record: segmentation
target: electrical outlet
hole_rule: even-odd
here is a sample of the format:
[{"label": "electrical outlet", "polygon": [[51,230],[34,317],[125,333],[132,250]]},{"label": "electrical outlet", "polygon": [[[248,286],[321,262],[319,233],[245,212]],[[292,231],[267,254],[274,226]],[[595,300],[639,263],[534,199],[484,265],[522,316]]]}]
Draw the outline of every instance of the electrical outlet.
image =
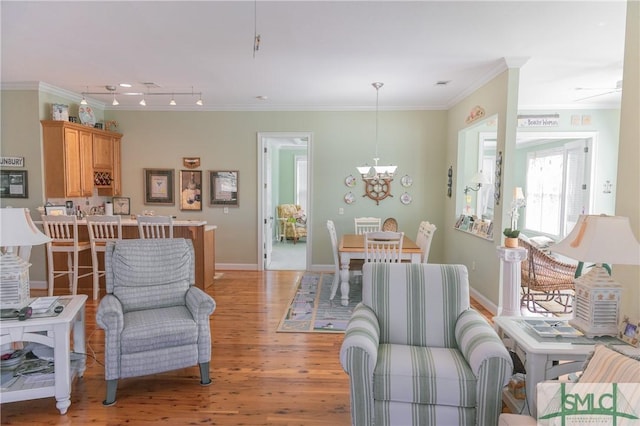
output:
[{"label": "electrical outlet", "polygon": [[230,213],[229,212],[229,208],[228,207],[224,207],[223,209],[223,213],[226,214]]},{"label": "electrical outlet", "polygon": [[342,207],[338,209],[338,213],[339,215],[343,215],[344,213],[344,207],[343,209]]},{"label": "electrical outlet", "polygon": [[471,267],[472,271],[475,271],[476,269],[476,262],[474,261],[472,261],[472,263]]}]

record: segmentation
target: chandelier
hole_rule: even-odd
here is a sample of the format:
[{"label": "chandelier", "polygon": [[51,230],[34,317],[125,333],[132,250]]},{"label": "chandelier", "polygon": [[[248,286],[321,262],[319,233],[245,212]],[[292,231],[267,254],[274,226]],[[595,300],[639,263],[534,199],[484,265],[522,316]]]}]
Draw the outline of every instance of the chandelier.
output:
[{"label": "chandelier", "polygon": [[365,183],[365,193],[364,195],[376,201],[377,205],[381,199],[391,196],[390,189],[390,184],[396,172],[397,166],[390,165],[386,166],[378,165],[380,159],[378,155],[378,120],[379,106],[378,107],[379,89],[385,84],[381,82],[375,82],[371,84],[376,90],[376,120],[375,153],[373,166],[365,165],[357,168]]}]

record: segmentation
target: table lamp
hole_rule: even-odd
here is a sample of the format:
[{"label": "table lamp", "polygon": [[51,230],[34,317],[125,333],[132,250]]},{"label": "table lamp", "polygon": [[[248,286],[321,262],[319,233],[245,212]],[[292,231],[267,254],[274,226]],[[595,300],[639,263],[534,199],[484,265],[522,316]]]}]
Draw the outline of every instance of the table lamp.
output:
[{"label": "table lamp", "polygon": [[16,247],[37,245],[49,242],[51,239],[37,229],[32,220],[28,208],[0,208],[0,215],[0,260],[0,309],[20,309],[28,304],[30,299],[29,274],[30,264],[15,253]]},{"label": "table lamp", "polygon": [[574,318],[569,321],[570,325],[580,330],[588,337],[610,335],[617,335],[619,323],[619,311],[622,287],[620,283],[614,281],[604,267],[603,263],[613,264],[640,265],[640,245],[634,235],[627,217],[599,215],[581,215],[572,231],[565,239],[550,247],[551,251],[584,262],[592,262],[596,265],[586,274],[581,276],[575,280]]}]

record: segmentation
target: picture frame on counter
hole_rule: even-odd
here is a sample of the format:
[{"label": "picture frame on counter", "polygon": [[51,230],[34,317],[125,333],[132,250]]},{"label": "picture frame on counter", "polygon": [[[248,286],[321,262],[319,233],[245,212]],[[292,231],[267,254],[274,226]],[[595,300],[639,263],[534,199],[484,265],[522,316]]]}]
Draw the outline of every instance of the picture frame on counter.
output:
[{"label": "picture frame on counter", "polygon": [[640,343],[640,322],[637,320],[631,319],[627,316],[624,317],[620,324],[618,338],[623,341],[637,348],[639,347]]},{"label": "picture frame on counter", "polygon": [[112,197],[113,211],[113,215],[117,215],[130,216],[130,197]]},{"label": "picture frame on counter", "polygon": [[67,215],[67,209],[66,205],[47,205],[44,207],[45,211],[45,215],[57,216],[62,215]]},{"label": "picture frame on counter", "polygon": [[239,207],[239,171],[210,171],[210,205],[214,206]]},{"label": "picture frame on counter", "polygon": [[28,198],[28,174],[26,170],[1,170],[0,179],[0,198]]},{"label": "picture frame on counter", "polygon": [[174,181],[174,169],[144,169],[144,187],[145,199],[144,204],[149,205],[175,205],[175,201],[174,190],[175,186]]},{"label": "picture frame on counter", "polygon": [[193,211],[202,211],[202,172],[198,170],[182,170],[180,173],[180,210]]}]

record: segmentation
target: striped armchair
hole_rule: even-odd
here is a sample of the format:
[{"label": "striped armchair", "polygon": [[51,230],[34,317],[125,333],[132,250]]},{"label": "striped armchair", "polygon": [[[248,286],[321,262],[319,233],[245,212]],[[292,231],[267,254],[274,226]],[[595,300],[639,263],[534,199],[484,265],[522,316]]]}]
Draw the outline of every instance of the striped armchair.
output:
[{"label": "striped armchair", "polygon": [[105,378],[107,382],[107,395],[103,405],[115,404],[118,379],[147,375],[199,365],[202,385],[210,385],[209,366],[211,355],[211,342],[209,318],[215,309],[215,300],[194,285],[194,252],[192,242],[187,239],[126,239],[107,243],[105,255],[106,283],[107,293],[100,302],[95,322],[105,331]]},{"label": "striped armchair", "polygon": [[460,265],[415,264],[365,264],[363,268],[363,301],[356,307],[348,325],[340,353],[341,365],[350,377],[351,420],[353,425],[497,425],[501,408],[501,391],[512,374],[513,366],[510,356],[494,329],[478,312],[470,309],[468,275],[466,268]]}]

